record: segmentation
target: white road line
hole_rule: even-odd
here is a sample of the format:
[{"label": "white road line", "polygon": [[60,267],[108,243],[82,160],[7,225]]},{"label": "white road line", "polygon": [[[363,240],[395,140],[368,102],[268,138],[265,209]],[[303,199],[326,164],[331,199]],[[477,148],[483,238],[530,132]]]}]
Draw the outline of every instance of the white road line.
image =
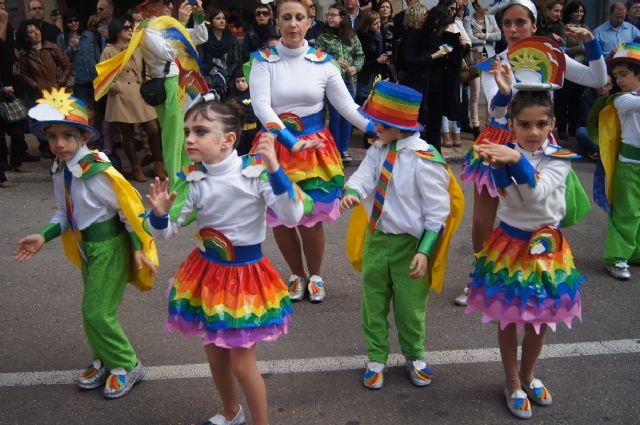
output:
[{"label": "white road line", "polygon": [[[342,371],[360,369],[364,367],[366,356],[342,356],[340,357],[327,357],[265,361],[258,361],[258,367],[262,373],[277,374]],[[635,353],[640,353],[640,339],[624,339],[618,340],[560,344],[549,344],[544,347],[541,358],[563,358],[596,355],[609,355]],[[81,370],[65,370],[63,371],[53,371],[0,373],[0,387],[44,385],[73,384]],[[500,356],[498,348],[434,351],[427,353],[429,364],[434,365],[499,362]],[[192,378],[205,378],[210,376],[208,364],[187,364],[185,365],[151,366],[146,368],[145,380],[158,380]],[[402,366],[405,358],[399,354],[392,354],[389,358],[388,367]]]}]

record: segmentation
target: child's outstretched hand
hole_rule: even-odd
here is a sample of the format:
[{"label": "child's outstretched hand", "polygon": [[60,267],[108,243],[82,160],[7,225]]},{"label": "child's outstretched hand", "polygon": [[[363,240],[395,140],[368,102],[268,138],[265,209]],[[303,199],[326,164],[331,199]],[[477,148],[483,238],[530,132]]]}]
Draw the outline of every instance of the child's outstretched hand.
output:
[{"label": "child's outstretched hand", "polygon": [[169,194],[167,192],[169,184],[169,180],[165,178],[162,182],[157,176],[152,184],[150,184],[149,192],[146,196],[150,203],[154,214],[159,217],[161,217],[165,215],[171,207],[177,195],[176,191]]},{"label": "child's outstretched hand", "polygon": [[18,241],[18,247],[13,253],[14,258],[19,261],[23,261],[30,260],[33,256],[39,252],[45,243],[45,239],[42,235],[38,234],[32,234],[23,238]]},{"label": "child's outstretched hand", "polygon": [[512,84],[513,86],[511,68],[508,62],[506,63],[502,63],[499,56],[498,56],[490,72],[494,75],[495,80],[499,90],[502,94],[507,95],[511,92]]},{"label": "child's outstretched hand", "polygon": [[411,271],[409,275],[413,279],[423,277],[426,273],[427,269],[428,259],[426,255],[422,253],[416,253],[416,255],[414,256],[410,265],[410,269]]},{"label": "child's outstretched hand", "polygon": [[135,250],[134,255],[135,263],[138,270],[142,269],[145,265],[149,268],[151,276],[155,277],[157,273],[157,269],[153,263],[145,256],[142,250]]},{"label": "child's outstretched hand", "polygon": [[274,146],[275,137],[273,134],[265,132],[261,134],[256,147],[255,152],[261,155],[262,158],[268,171],[272,173],[277,171],[280,166],[277,158]]},{"label": "child's outstretched hand", "polygon": [[491,164],[495,168],[499,168],[507,164],[512,164],[518,162],[521,157],[520,153],[516,150],[509,147],[509,146],[492,143],[485,143],[483,144],[475,145],[474,148],[483,159]]},{"label": "child's outstretched hand", "polygon": [[356,196],[352,195],[344,195],[341,200],[339,205],[339,209],[341,213],[355,206],[360,204],[360,201]]}]

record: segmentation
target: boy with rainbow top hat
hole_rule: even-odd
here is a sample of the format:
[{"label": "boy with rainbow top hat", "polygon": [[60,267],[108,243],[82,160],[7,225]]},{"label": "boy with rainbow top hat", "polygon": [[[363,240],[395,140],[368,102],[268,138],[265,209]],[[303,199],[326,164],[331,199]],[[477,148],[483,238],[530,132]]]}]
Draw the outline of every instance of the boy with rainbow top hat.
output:
[{"label": "boy with rainbow top hat", "polygon": [[613,58],[608,61],[609,70],[622,92],[602,99],[603,108],[595,104],[590,115],[596,112],[599,119],[598,132],[598,139],[604,173],[596,171],[594,184],[594,200],[609,213],[605,251],[603,257],[606,269],[612,277],[621,280],[627,280],[631,278],[629,263],[640,264],[640,79],[640,43],[626,43],[620,45]]},{"label": "boy with rainbow top hat", "polygon": [[388,326],[389,305],[393,300],[394,314],[401,347],[412,384],[421,387],[429,385],[433,376],[424,359],[425,315],[430,288],[441,290],[449,240],[456,228],[462,215],[463,196],[445,161],[435,148],[420,138],[421,125],[417,121],[422,94],[403,85],[382,81],[375,85],[369,98],[360,111],[362,115],[374,121],[377,140],[368,151],[361,165],[348,181],[340,206],[343,211],[362,202],[353,212],[347,237],[347,251],[354,267],[363,269],[362,325],[367,347],[368,362],[362,380],[367,389],[380,389],[383,385],[383,373],[389,353]]},{"label": "boy with rainbow top hat", "polygon": [[37,106],[29,110],[29,116],[34,120],[30,130],[38,139],[48,141],[51,152],[57,156],[53,168],[54,195],[58,208],[48,224],[37,233],[26,236],[19,241],[14,256],[19,261],[29,260],[50,240],[61,236],[66,257],[82,270],[84,286],[82,313],[86,336],[95,359],[79,377],[78,386],[86,390],[104,386],[104,397],[111,399],[123,396],[144,376],[144,369],[118,321],[117,313],[127,282],[132,282],[142,291],[151,289],[158,264],[158,258],[153,238],[143,229],[140,214],[144,214],[144,208],[139,194],[123,176],[112,167],[104,153],[89,150],[85,144],[100,137],[98,131],[88,124],[86,107],[82,101],[74,97],[64,88],[60,90],[54,88],[51,92],[45,91]]}]

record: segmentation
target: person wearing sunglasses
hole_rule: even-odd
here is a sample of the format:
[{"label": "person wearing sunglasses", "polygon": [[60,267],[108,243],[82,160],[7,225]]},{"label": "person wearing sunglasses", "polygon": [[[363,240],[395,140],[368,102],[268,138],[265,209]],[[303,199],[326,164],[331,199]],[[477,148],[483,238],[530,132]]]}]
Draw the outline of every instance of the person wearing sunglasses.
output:
[{"label": "person wearing sunglasses", "polygon": [[[140,124],[147,135],[154,163],[154,174],[164,181],[167,177],[164,167],[160,137],[160,131],[156,111],[144,101],[140,93],[140,87],[144,79],[141,51],[136,50],[110,88],[107,99],[105,115],[105,122],[118,127],[122,136],[123,149],[131,166],[132,178],[139,183],[147,180],[137,157],[134,136],[134,124]],[[100,60],[104,61],[118,54],[127,48],[133,35],[134,21],[131,16],[124,19],[112,19],[109,25],[109,43],[102,53]]]},{"label": "person wearing sunglasses", "polygon": [[250,23],[245,35],[243,50],[243,62],[247,61],[251,52],[258,50],[266,46],[270,40],[279,40],[280,36],[272,20],[271,21],[272,12],[270,4],[258,4],[254,13],[255,20],[251,23]]},{"label": "person wearing sunglasses", "polygon": [[69,88],[73,89],[74,96],[84,101],[91,110],[95,107],[94,101],[92,81],[96,76],[95,66],[99,61],[100,55],[99,46],[93,32],[86,30],[82,24],[79,14],[75,9],[70,8],[65,11],[63,15],[64,23],[64,30],[57,38],[57,45],[61,49],[72,64],[75,81],[67,81]]}]

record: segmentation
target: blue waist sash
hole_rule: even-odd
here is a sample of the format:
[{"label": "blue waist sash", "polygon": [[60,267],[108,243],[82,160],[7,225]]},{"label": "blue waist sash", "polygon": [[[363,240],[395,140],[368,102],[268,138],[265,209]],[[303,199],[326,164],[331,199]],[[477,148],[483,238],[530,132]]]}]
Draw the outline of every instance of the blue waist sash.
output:
[{"label": "blue waist sash", "polygon": [[219,264],[228,265],[245,265],[254,263],[261,260],[263,256],[260,243],[255,245],[241,246],[232,246],[231,250],[216,249],[210,248],[204,251],[200,250],[200,255],[209,261]]},{"label": "blue waist sash", "polygon": [[[298,117],[292,114],[283,114],[280,117],[286,128],[290,130],[296,138],[301,137],[321,131],[325,128],[324,114],[322,110],[320,112],[310,115],[302,117]],[[263,127],[261,131],[266,132],[269,131]]]},{"label": "blue waist sash", "polygon": [[524,231],[509,225],[503,222],[500,222],[499,227],[506,233],[510,236],[521,240],[528,241],[530,240],[532,235],[535,232]]}]

